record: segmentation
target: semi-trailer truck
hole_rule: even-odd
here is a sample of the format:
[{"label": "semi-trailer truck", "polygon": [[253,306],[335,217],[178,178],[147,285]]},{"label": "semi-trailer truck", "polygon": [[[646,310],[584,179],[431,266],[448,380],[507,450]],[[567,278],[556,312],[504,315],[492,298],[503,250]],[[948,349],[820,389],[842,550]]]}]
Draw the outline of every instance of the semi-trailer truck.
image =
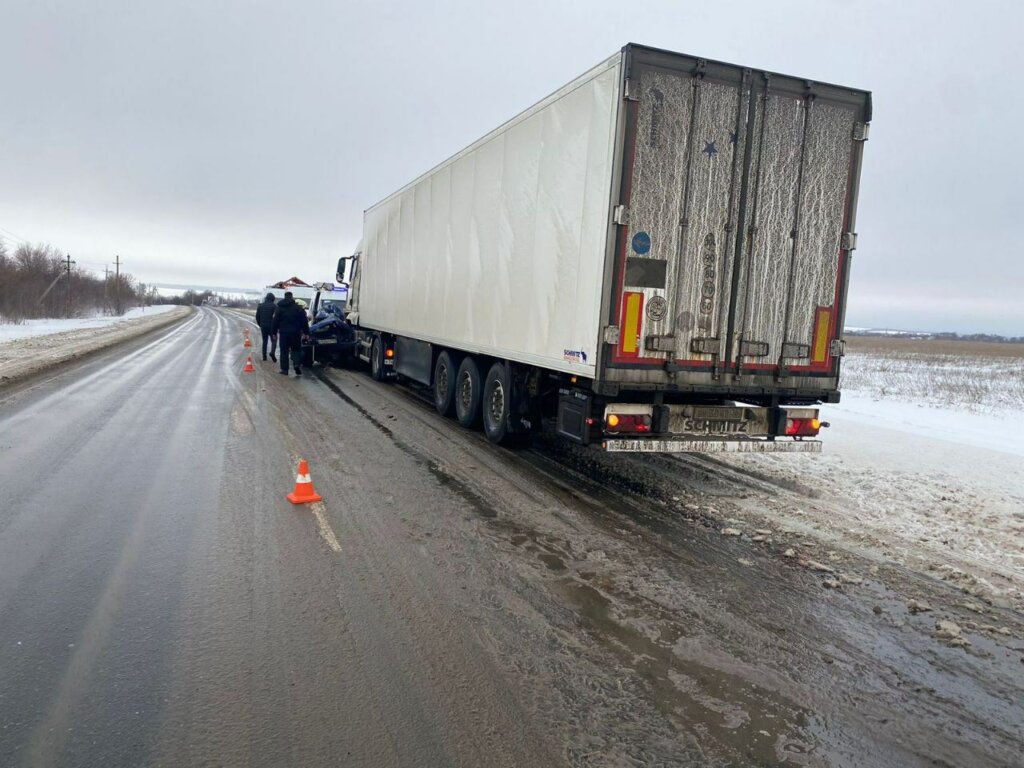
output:
[{"label": "semi-trailer truck", "polygon": [[338,280],[350,285],[347,315],[357,334],[356,353],[380,382],[403,377],[430,388],[437,410],[501,443],[516,441],[548,424],[563,438],[609,451],[696,452],[818,452],[821,404],[838,402],[843,323],[852,254],[857,242],[855,219],[863,150],[871,118],[870,92],[637,45],[630,45],[365,211],[362,241],[354,254],[338,261]]}]

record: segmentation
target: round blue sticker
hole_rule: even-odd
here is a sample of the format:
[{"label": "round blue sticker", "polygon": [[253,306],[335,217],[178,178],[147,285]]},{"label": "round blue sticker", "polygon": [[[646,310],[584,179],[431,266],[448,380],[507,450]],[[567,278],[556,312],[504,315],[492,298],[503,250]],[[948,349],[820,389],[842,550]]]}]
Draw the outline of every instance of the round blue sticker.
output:
[{"label": "round blue sticker", "polygon": [[651,245],[651,239],[648,233],[641,231],[636,233],[632,239],[632,247],[635,252],[639,254],[645,254],[649,252]]}]

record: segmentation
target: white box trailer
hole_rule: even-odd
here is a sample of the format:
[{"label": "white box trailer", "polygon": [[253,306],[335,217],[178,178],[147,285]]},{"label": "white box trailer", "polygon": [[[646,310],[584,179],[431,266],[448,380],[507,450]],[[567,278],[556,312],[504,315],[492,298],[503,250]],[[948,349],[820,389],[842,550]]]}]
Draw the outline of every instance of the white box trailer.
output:
[{"label": "white box trailer", "polygon": [[805,406],[837,400],[843,324],[863,146],[872,114],[869,92],[629,44],[605,61],[364,212],[362,246],[353,258],[350,318],[360,330],[363,355],[379,379],[402,375],[434,388],[436,405],[471,425],[481,414],[485,431],[495,441],[535,428],[542,415],[555,416],[560,434],[612,450],[819,450],[817,410]]}]

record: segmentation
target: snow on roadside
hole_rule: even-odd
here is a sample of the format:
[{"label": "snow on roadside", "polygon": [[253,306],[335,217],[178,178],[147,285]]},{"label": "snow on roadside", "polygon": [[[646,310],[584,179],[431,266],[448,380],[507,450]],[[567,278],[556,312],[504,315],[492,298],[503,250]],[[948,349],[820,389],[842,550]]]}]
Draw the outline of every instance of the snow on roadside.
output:
[{"label": "snow on roadside", "polygon": [[[938,404],[931,398],[910,397],[907,389],[894,394],[872,385],[862,390],[844,390],[841,404],[822,407],[823,418],[833,426],[822,432],[822,455],[730,456],[727,461],[738,469],[760,473],[792,486],[807,489],[806,495],[784,493],[760,502],[783,528],[821,533],[934,575],[977,595],[1000,596],[1024,605],[1024,402],[1016,409],[988,402],[979,410],[977,401]],[[934,375],[932,371],[922,371],[922,381]]]},{"label": "snow on roadside", "polygon": [[158,315],[173,310],[176,305],[155,305],[148,307],[133,308],[120,317],[100,315],[80,318],[54,318],[27,320],[22,324],[0,324],[0,344],[24,338],[89,328],[99,328],[126,321]]},{"label": "snow on roadside", "polygon": [[65,330],[7,340],[0,344],[0,387],[4,387],[63,363],[81,358],[96,351],[178,322],[193,312],[196,308],[185,306],[169,306],[156,313],[147,310],[147,314],[129,318],[121,318],[95,326],[81,325]]}]

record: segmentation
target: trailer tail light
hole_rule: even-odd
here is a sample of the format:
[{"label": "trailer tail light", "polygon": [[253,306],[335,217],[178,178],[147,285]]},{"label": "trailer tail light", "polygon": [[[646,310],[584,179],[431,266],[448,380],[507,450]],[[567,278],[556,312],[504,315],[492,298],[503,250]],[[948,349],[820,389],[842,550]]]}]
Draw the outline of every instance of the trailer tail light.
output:
[{"label": "trailer tail light", "polygon": [[607,417],[606,424],[606,431],[609,433],[647,433],[651,431],[651,417],[647,415],[628,414],[624,415],[611,414]]},{"label": "trailer tail light", "polygon": [[604,422],[605,432],[611,434],[642,434],[651,432],[652,424],[652,410],[650,406],[634,405],[621,405],[614,406],[615,410],[606,409]]},{"label": "trailer tail light", "polygon": [[821,425],[819,418],[788,418],[786,422],[784,435],[788,436],[799,437],[812,437],[818,435]]}]

